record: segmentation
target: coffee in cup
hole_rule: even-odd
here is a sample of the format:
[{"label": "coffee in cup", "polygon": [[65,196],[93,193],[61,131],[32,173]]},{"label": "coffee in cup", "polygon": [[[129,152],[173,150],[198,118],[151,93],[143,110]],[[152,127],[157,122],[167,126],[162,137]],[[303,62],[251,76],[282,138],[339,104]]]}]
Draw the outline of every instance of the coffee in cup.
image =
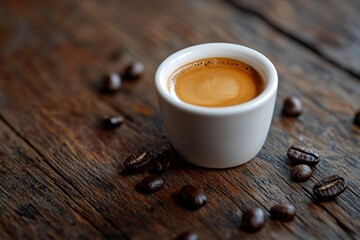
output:
[{"label": "coffee in cup", "polygon": [[169,78],[169,90],[172,95],[187,103],[200,106],[209,107],[224,107],[236,105],[249,101],[259,95],[262,91],[264,87],[264,82],[256,69],[245,63],[238,60],[227,58],[220,58],[207,58],[198,60],[185,65],[176,70]]}]

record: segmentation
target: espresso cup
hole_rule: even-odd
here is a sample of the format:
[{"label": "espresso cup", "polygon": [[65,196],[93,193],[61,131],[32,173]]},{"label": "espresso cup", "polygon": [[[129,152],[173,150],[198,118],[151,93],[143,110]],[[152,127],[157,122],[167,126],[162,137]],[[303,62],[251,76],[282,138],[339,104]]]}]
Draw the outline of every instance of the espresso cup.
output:
[{"label": "espresso cup", "polygon": [[[155,77],[155,83],[159,105],[165,127],[172,145],[179,155],[192,164],[209,168],[228,168],[244,164],[256,156],[263,146],[269,131],[274,109],[278,84],[278,77],[274,65],[262,54],[252,49],[239,45],[227,43],[207,43],[186,48],[175,53],[165,59],[157,69]],[[207,58],[220,58],[218,57],[238,60],[255,68],[261,76],[264,82],[263,91],[256,97],[244,103],[232,106],[222,107],[204,107],[190,104],[180,100],[171,94],[168,85],[169,77],[179,68],[194,61]]]}]

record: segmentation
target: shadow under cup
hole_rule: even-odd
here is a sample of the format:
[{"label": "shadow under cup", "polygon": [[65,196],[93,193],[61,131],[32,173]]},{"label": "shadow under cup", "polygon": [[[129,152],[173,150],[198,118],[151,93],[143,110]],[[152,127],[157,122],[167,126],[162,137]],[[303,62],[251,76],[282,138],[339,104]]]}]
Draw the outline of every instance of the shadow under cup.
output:
[{"label": "shadow under cup", "polygon": [[[211,168],[227,168],[237,166],[245,163],[254,157],[261,149],[266,139],[271,123],[277,93],[278,79],[276,70],[272,63],[264,56],[256,51],[240,45],[225,43],[209,43],[193,46],[176,52],[163,61],[157,70],[155,78],[156,89],[161,113],[170,141],[177,152],[186,160],[195,165]],[[168,88],[169,76],[178,69],[188,63],[201,59],[217,57],[235,59],[248,64],[258,71],[264,82],[264,88],[260,95],[249,101],[238,105],[223,107],[205,107],[193,105],[186,103],[171,95]]]}]

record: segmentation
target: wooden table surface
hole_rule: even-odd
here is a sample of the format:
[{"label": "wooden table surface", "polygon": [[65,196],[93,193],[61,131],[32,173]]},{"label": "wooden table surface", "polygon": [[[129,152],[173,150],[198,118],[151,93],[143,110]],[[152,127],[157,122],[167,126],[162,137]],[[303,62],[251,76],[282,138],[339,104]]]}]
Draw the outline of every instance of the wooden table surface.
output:
[{"label": "wooden table surface", "polygon": [[[172,239],[184,231],[194,231],[203,239],[360,239],[360,128],[353,124],[354,115],[360,108],[360,1],[341,1],[209,0],[155,0],[151,1],[131,0],[61,0],[4,0],[0,5],[0,239]],[[170,146],[159,112],[154,86],[154,72],[162,60],[173,52],[188,46],[207,42],[229,42],[245,45],[260,51],[274,63],[279,73],[279,89],[272,126],[264,147],[255,158],[243,166],[224,170],[211,170],[192,166],[176,156],[172,158],[173,167],[163,175],[167,182],[162,190],[152,195],[142,195],[134,190],[135,184],[150,173],[145,172],[133,175],[121,175],[124,160],[128,155],[146,150],[155,153]],[[252,206],[269,210],[274,203],[291,202],[297,207],[297,218],[288,224],[270,219],[262,230],[254,234],[244,232],[240,227],[242,212]],[[321,156],[321,161],[315,168],[311,179],[303,183],[291,181],[291,166],[286,157],[286,149],[293,144],[302,144],[317,149]],[[130,61],[141,60],[147,66],[143,77],[136,81],[124,81],[121,91],[114,95],[105,95],[98,91],[99,78],[112,71],[121,71]],[[348,189],[334,201],[316,202],[312,195],[312,186],[321,179],[337,172],[348,181]],[[202,187],[208,196],[208,205],[197,211],[188,211],[179,207],[171,196],[187,183]],[[297,96],[303,101],[304,113],[298,118],[285,118],[281,116],[282,100],[291,95]],[[113,115],[125,116],[125,124],[113,131],[106,131],[99,126],[102,118]]]}]

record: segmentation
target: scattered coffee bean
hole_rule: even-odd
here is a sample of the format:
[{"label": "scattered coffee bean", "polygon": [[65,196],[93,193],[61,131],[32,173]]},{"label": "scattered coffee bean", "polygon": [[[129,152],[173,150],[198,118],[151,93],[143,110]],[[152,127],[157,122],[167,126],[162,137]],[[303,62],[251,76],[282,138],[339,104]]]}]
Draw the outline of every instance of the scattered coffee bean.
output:
[{"label": "scattered coffee bean", "polygon": [[106,129],[113,129],[118,127],[124,122],[124,118],[120,116],[112,116],[114,117],[105,118],[102,122],[103,127]]},{"label": "scattered coffee bean", "polygon": [[103,92],[108,93],[113,93],[119,90],[121,86],[122,82],[120,75],[116,73],[112,73],[106,76],[102,79],[102,88]]},{"label": "scattered coffee bean", "polygon": [[151,194],[156,192],[162,189],[164,185],[165,181],[163,177],[155,175],[151,175],[146,177],[141,181],[140,181],[136,187],[141,193],[147,194]]},{"label": "scattered coffee bean", "polygon": [[154,160],[152,165],[150,168],[151,171],[155,173],[159,173],[159,174],[163,173],[169,169],[170,167],[170,154],[168,150],[165,151],[160,153],[158,157],[155,159]]},{"label": "scattered coffee bean", "polygon": [[343,192],[344,192],[347,187],[345,179],[337,175],[333,175],[328,177],[327,177],[322,180],[316,184],[313,188],[313,192],[315,196],[318,200],[324,200],[322,201],[330,200],[335,198]]},{"label": "scattered coffee bean", "polygon": [[311,167],[313,167],[318,164],[319,160],[319,154],[317,153],[312,149],[302,146],[292,146],[288,149],[287,154],[287,155],[289,159],[293,163],[297,165],[300,164],[305,164]]},{"label": "scattered coffee bean", "polygon": [[354,124],[358,126],[359,128],[360,126],[360,111],[358,111],[355,116],[354,119]]},{"label": "scattered coffee bean", "polygon": [[247,210],[243,213],[242,220],[242,227],[245,231],[250,232],[256,232],[260,230],[265,224],[266,223],[266,219],[265,212],[260,208],[252,208]]},{"label": "scattered coffee bean", "polygon": [[135,62],[126,67],[126,68],[124,72],[124,77],[127,79],[134,79],[138,78],[143,74],[144,70],[145,69],[143,64],[140,62]]},{"label": "scattered coffee bean", "polygon": [[296,212],[296,211],[295,207],[291,204],[277,204],[273,206],[272,206],[270,210],[270,211],[272,218],[283,221],[290,221],[294,219]]},{"label": "scattered coffee bean", "polygon": [[290,117],[295,117],[299,116],[302,112],[302,104],[299,98],[293,96],[291,97],[287,97],[284,102],[282,111],[283,115]]},{"label": "scattered coffee bean", "polygon": [[149,167],[152,162],[153,158],[151,153],[147,152],[143,152],[142,154],[138,155],[133,154],[131,155],[125,160],[124,165],[126,169],[127,170],[132,173],[140,172],[145,170]]},{"label": "scattered coffee bean", "polygon": [[181,189],[178,194],[179,200],[183,203],[185,208],[192,210],[196,210],[200,208],[206,204],[207,202],[207,198],[205,194],[202,189],[200,189],[191,185],[187,185],[182,188]]},{"label": "scattered coffee bean", "polygon": [[179,236],[174,239],[176,240],[196,240],[198,239],[198,235],[196,233],[192,232],[185,232],[179,235]]},{"label": "scattered coffee bean", "polygon": [[303,182],[307,180],[312,176],[312,172],[311,168],[308,165],[302,164],[294,167],[292,171],[292,176],[294,180],[299,182]]}]

